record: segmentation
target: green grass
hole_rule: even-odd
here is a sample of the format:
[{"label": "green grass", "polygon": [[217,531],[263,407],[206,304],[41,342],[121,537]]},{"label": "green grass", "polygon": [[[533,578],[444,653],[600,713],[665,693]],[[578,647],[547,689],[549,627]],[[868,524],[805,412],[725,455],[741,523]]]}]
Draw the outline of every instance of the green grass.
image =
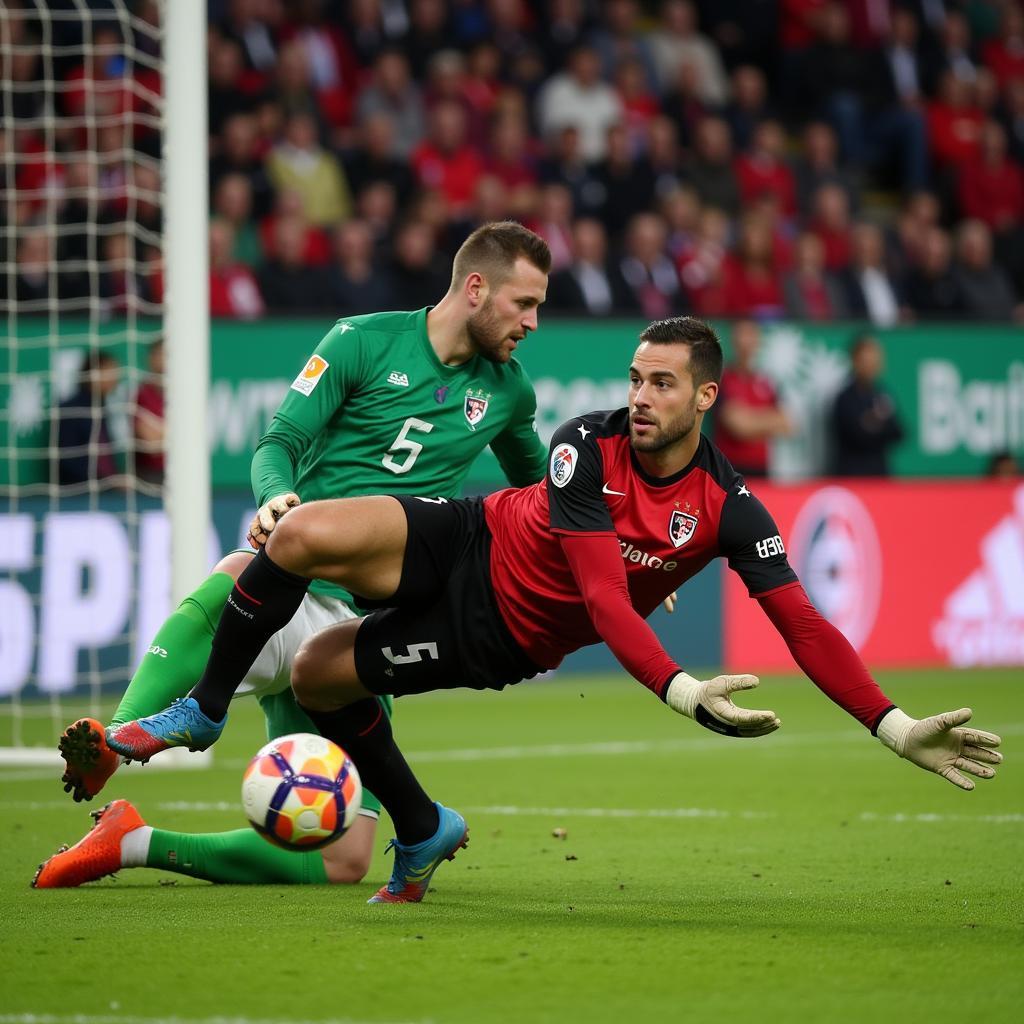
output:
[{"label": "green grass", "polygon": [[[76,890],[32,891],[27,886],[37,863],[62,841],[75,841],[89,821],[41,771],[0,769],[4,858],[0,862],[0,1023],[22,1014],[57,1015],[54,1024],[172,1017],[190,1022],[215,1016],[276,1021],[590,1022],[645,1021],[1017,1019],[1024,990],[1022,871],[1024,860],[1024,688],[1020,672],[887,674],[882,684],[910,713],[927,714],[970,703],[978,726],[1003,732],[1007,766],[970,795],[895,758],[805,681],[766,679],[754,703],[775,707],[785,725],[775,737],[743,742],[719,738],[678,717],[626,680],[558,678],[496,694],[447,693],[398,703],[397,734],[431,794],[464,811],[472,829],[469,849],[440,869],[422,906],[367,906],[365,900],[390,872],[385,821],[369,879],[358,887],[215,887],[144,868]],[[150,767],[121,773],[107,792],[134,800],[150,822],[164,828],[211,832],[240,826],[241,812],[169,809],[174,801],[237,802],[242,765],[262,740],[261,725],[253,706],[236,709],[209,773],[162,773]],[[594,809],[629,811],[631,816],[585,814]]]}]

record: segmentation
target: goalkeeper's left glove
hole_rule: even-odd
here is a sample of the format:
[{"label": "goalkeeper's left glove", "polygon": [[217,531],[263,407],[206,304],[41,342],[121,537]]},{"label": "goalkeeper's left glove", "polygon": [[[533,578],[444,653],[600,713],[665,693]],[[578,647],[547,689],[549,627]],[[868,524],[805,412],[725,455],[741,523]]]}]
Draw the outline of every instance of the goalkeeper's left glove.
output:
[{"label": "goalkeeper's left glove", "polygon": [[999,735],[974,729],[961,728],[973,717],[971,709],[963,708],[916,721],[895,707],[886,714],[876,729],[877,738],[898,755],[927,770],[934,772],[960,788],[969,791],[975,789],[975,783],[962,772],[981,778],[993,778],[996,769],[988,766],[1001,763],[1002,755],[993,749],[1001,744]]},{"label": "goalkeeper's left glove", "polygon": [[671,681],[665,695],[666,703],[676,711],[693,719],[706,728],[723,735],[747,738],[765,735],[779,728],[781,723],[773,711],[742,708],[732,702],[730,695],[736,691],[751,689],[759,684],[758,677],[751,675],[721,675],[707,681],[700,681],[681,671]]}]

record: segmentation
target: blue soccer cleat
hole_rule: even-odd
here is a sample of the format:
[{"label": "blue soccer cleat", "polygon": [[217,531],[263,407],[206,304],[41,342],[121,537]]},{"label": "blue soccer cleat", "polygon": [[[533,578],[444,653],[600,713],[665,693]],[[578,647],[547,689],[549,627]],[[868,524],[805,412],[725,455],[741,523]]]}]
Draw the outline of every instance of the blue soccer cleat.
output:
[{"label": "blue soccer cleat", "polygon": [[434,836],[415,845],[404,846],[395,839],[391,840],[387,848],[395,851],[394,869],[389,883],[380,889],[368,902],[373,903],[397,903],[420,902],[426,893],[432,876],[443,859],[452,860],[459,848],[465,848],[468,842],[468,829],[462,816],[455,811],[435,802],[439,817],[439,826]]},{"label": "blue soccer cleat", "polygon": [[227,720],[227,715],[219,722],[214,722],[204,714],[193,697],[175,699],[167,709],[154,715],[110,727],[106,731],[106,742],[109,747],[127,759],[145,762],[157,753],[172,747],[184,746],[193,751],[205,750],[218,740]]}]

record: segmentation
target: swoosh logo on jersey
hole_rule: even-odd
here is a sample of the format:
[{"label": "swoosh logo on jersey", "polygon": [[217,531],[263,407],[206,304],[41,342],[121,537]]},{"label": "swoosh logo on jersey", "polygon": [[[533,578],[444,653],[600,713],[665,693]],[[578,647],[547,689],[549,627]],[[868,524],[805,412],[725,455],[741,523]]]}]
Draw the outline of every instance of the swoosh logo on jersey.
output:
[{"label": "swoosh logo on jersey", "polygon": [[621,492],[610,489],[607,483],[603,484],[602,493],[609,495],[625,496],[625,492]]}]

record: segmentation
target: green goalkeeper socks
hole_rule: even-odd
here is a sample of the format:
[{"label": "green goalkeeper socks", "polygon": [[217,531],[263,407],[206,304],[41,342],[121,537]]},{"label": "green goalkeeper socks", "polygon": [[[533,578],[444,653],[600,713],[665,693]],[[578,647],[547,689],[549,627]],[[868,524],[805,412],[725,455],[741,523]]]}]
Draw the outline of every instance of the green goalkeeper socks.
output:
[{"label": "green goalkeeper socks", "polygon": [[214,834],[190,834],[153,829],[145,866],[166,870],[217,883],[236,884],[322,884],[328,882],[322,855],[319,851],[294,852],[274,847],[250,828]]},{"label": "green goalkeeper socks", "polygon": [[214,573],[186,598],[162,625],[132,678],[110,723],[114,725],[148,716],[163,710],[176,698],[184,697],[202,676],[210,655],[213,635],[234,582],[228,573]]}]

